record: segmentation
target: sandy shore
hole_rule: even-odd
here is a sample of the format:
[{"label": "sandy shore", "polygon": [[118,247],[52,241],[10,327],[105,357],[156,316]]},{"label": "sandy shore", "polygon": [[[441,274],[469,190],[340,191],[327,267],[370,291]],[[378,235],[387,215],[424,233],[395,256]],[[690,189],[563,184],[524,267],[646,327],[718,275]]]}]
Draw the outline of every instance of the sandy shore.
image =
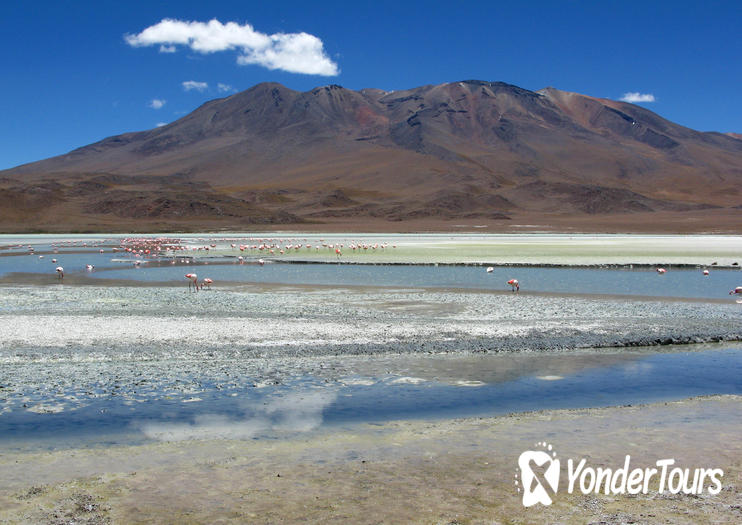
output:
[{"label": "sandy shore", "polygon": [[[201,260],[218,257],[261,257],[266,259],[321,262],[432,264],[503,264],[591,266],[608,265],[710,265],[715,262],[720,267],[732,267],[733,262],[742,263],[740,251],[742,236],[705,234],[692,235],[676,234],[655,235],[633,234],[529,233],[527,231],[500,234],[484,230],[468,233],[464,230],[436,234],[430,233],[406,234],[397,232],[379,233],[355,233],[347,231],[313,233],[302,231],[246,232],[226,232],[177,235],[181,245],[202,250],[178,252],[179,257],[186,256]],[[126,235],[0,235],[0,260],[27,257],[26,245],[35,247],[34,258],[40,255],[53,256],[52,243],[63,246],[58,256],[61,262],[69,254],[97,253],[96,247],[103,247],[108,258]],[[243,253],[230,245],[256,246],[263,244],[286,247],[284,255],[277,247],[272,255],[268,250],[248,249]],[[341,247],[342,256],[337,258],[335,247]],[[75,246],[65,246],[63,241],[75,241]],[[118,257],[126,259],[127,255],[119,251]]]},{"label": "sandy shore", "polygon": [[[418,523],[739,523],[742,517],[742,397],[723,396],[641,406],[580,410],[563,410],[487,418],[434,421],[406,421],[328,429],[318,433],[282,440],[214,440],[30,453],[5,453],[0,455],[0,523]],[[631,454],[633,466],[653,466],[658,459],[673,458],[680,467],[723,468],[723,490],[717,495],[658,494],[655,487],[645,496],[567,495],[564,475],[552,506],[524,509],[514,483],[518,455],[543,439],[552,444],[562,460],[586,458],[595,467],[622,466],[625,454]]]}]

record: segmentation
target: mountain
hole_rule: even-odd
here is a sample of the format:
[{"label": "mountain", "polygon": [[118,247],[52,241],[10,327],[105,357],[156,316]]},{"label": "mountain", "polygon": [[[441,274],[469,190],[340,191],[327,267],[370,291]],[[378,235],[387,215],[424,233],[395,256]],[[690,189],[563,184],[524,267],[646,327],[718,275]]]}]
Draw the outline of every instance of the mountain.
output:
[{"label": "mountain", "polygon": [[742,227],[742,139],[732,134],[694,131],[671,122],[639,106],[547,88],[534,92],[505,83],[471,80],[390,92],[374,89],[350,90],[334,84],[299,93],[276,83],[262,83],[230,97],[209,101],[188,115],[166,126],[115,136],[56,157],[0,171],[0,226],[3,231],[34,230],[180,230],[273,228],[415,230],[486,226],[494,230],[535,227],[539,229],[627,231],[739,231]]}]

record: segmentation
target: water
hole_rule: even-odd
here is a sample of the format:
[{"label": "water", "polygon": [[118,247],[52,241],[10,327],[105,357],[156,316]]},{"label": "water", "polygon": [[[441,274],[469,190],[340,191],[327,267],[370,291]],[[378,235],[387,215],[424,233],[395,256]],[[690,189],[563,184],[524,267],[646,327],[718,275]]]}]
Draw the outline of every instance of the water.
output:
[{"label": "water", "polygon": [[[195,271],[201,278],[208,277],[218,283],[266,283],[300,285],[373,286],[406,287],[438,287],[495,290],[508,290],[507,281],[516,277],[520,282],[522,291],[562,293],[613,294],[665,297],[717,299],[728,297],[728,291],[742,284],[742,274],[739,270],[725,269],[712,269],[709,276],[704,276],[699,269],[670,269],[664,276],[651,269],[509,267],[496,267],[491,274],[479,266],[300,264],[274,263],[261,266],[249,259],[246,264],[238,264],[231,260],[217,259],[184,265],[179,257],[174,265],[169,261],[153,261],[135,268],[129,260],[114,253],[54,254],[59,263],[51,263],[52,256],[22,256],[0,257],[0,276],[20,272],[48,275],[51,283],[55,282],[54,267],[63,265],[67,277],[78,275],[98,279],[113,279],[152,284],[167,282],[188,284],[183,274]],[[85,270],[87,263],[96,266],[93,272]]]},{"label": "water", "polygon": [[[135,268],[131,255],[111,252],[120,240],[86,237],[89,246],[64,246],[53,254],[49,245],[57,237],[30,238],[38,252],[29,256],[26,248],[0,249],[0,276],[6,286],[0,312],[4,361],[0,370],[0,449],[92,445],[222,437],[240,439],[268,438],[361,422],[380,422],[398,419],[490,416],[522,411],[645,403],[710,394],[742,394],[742,345],[724,343],[699,350],[671,346],[668,351],[623,351],[431,357],[376,355],[363,358],[319,354],[300,359],[302,348],[366,342],[380,345],[392,337],[396,353],[403,341],[420,348],[438,338],[473,341],[479,337],[532,338],[531,332],[570,341],[617,340],[629,332],[651,333],[657,338],[707,330],[721,335],[737,330],[737,306],[727,292],[742,283],[738,268],[712,268],[708,277],[698,268],[671,268],[662,276],[650,268],[614,268],[497,266],[488,274],[483,266],[414,264],[257,264],[258,255],[246,255],[245,264],[238,264],[228,242],[214,238],[218,249],[187,258],[151,259]],[[417,262],[437,260],[439,252],[456,252],[465,240],[473,254],[489,237],[425,236],[415,248],[399,247]],[[234,286],[245,283],[292,285],[363,286],[369,290],[284,290],[277,294]],[[713,300],[728,300],[731,304],[616,300],[564,296],[558,294],[594,294]],[[526,236],[503,239],[526,251],[540,243],[557,243],[560,258],[569,237],[530,238]],[[511,278],[520,280],[522,295],[435,293],[422,289],[506,291]],[[213,291],[189,295],[185,272],[215,280]],[[261,358],[242,357],[240,345],[259,345]],[[600,237],[583,243],[598,252],[613,239]],[[66,279],[60,284],[53,268],[64,266]],[[204,245],[203,239],[189,237],[190,245]],[[726,239],[724,253],[730,255],[733,241]],[[3,236],[0,245],[21,240]],[[528,292],[551,292],[552,297],[532,295]],[[179,316],[188,317],[189,326],[180,325]],[[591,258],[572,261],[590,264]],[[411,237],[396,236],[410,244]]]},{"label": "water", "polygon": [[104,444],[219,437],[234,438],[262,438],[360,422],[383,422],[388,420],[474,416],[492,416],[523,411],[611,406],[681,399],[693,396],[717,394],[742,394],[742,345],[727,345],[723,348],[703,351],[564,354],[560,357],[571,363],[572,370],[565,373],[562,365],[550,370],[557,362],[548,356],[524,355],[451,358],[409,358],[404,361],[405,373],[377,373],[390,362],[381,359],[364,372],[364,363],[357,364],[358,373],[331,380],[321,373],[301,375],[284,384],[262,388],[212,389],[206,383],[198,394],[162,398],[144,403],[131,403],[113,397],[97,401],[78,410],[53,414],[39,414],[26,411],[14,411],[0,416],[0,442],[6,447],[33,447],[58,448],[70,443]]},{"label": "water", "polygon": [[[382,265],[268,264],[264,266],[250,265],[212,265],[206,267],[190,265],[190,270],[216,281],[310,285],[339,285],[409,287],[442,287],[493,290],[509,289],[507,281],[514,278],[518,279],[522,290],[559,293],[618,294],[666,297],[707,298],[723,298],[730,290],[742,283],[742,274],[735,270],[721,270],[704,277],[700,270],[690,269],[673,270],[661,276],[652,270],[515,267],[497,267],[489,274],[481,267],[462,266]],[[133,279],[144,282],[183,281],[183,269],[165,265],[134,270],[129,269],[95,272],[92,276],[119,279]]]}]

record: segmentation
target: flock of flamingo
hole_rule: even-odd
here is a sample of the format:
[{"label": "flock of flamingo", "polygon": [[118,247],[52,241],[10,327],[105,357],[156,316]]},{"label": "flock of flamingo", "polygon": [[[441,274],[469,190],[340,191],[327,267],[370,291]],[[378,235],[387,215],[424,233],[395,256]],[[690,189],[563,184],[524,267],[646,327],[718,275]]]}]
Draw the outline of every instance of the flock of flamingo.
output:
[{"label": "flock of flamingo", "polygon": [[[329,243],[321,238],[318,244],[313,244],[307,239],[257,238],[253,237],[240,239],[224,238],[196,238],[195,241],[204,241],[208,244],[186,246],[179,238],[161,237],[153,238],[149,237],[139,238],[130,237],[119,240],[119,246],[111,248],[114,253],[121,253],[131,257],[133,266],[139,266],[149,260],[168,259],[174,265],[179,256],[181,263],[190,264],[189,252],[208,252],[218,246],[215,242],[243,241],[239,243],[230,242],[229,246],[232,251],[254,255],[261,254],[276,256],[293,253],[326,251],[340,259],[344,249],[357,253],[383,252],[391,246],[388,242],[368,243],[353,241],[348,244],[342,243]],[[214,281],[210,278],[203,278],[200,282],[196,273],[188,273],[184,275],[188,282],[189,290],[210,289]],[[100,247],[100,243],[90,243],[83,241],[64,241],[52,244],[53,253],[58,254],[60,248],[81,248]],[[513,292],[519,292],[520,286],[518,279],[511,279],[506,282]],[[64,267],[56,266],[55,271],[60,281],[64,279]],[[728,292],[731,295],[742,295],[742,285]],[[662,276],[667,273],[667,268],[659,267],[655,271]],[[246,259],[242,254],[236,258],[238,264],[244,264]],[[35,250],[33,246],[27,245],[29,255],[33,255]],[[711,273],[705,267],[701,272],[705,277]],[[495,268],[489,265],[485,271],[492,274]],[[87,263],[86,270],[93,271],[95,266]],[[256,261],[261,266],[265,264],[265,260],[260,258]],[[7,248],[24,248],[21,244]],[[55,264],[59,261],[52,257],[51,262]],[[104,254],[104,249],[100,248],[99,252]],[[397,248],[396,244],[392,244],[391,248]],[[98,241],[105,243],[112,240]],[[38,255],[42,260],[45,255]]]}]

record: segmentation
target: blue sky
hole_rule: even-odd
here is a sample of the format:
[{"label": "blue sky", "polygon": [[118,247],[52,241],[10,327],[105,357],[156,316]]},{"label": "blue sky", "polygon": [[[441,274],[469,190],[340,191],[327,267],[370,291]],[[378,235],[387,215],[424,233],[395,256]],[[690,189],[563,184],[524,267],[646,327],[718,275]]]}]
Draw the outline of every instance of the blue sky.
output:
[{"label": "blue sky", "polygon": [[329,1],[310,2],[194,1],[45,1],[5,0],[0,7],[0,115],[0,169],[53,156],[119,133],[147,129],[183,116],[204,102],[265,81],[276,81],[298,91],[333,83],[353,89],[373,87],[391,90],[466,79],[499,80],[534,90],[549,86],[595,96],[619,99],[627,93],[641,93],[642,105],[673,121],[703,131],[742,132],[742,2],[646,1],[477,2]]}]

